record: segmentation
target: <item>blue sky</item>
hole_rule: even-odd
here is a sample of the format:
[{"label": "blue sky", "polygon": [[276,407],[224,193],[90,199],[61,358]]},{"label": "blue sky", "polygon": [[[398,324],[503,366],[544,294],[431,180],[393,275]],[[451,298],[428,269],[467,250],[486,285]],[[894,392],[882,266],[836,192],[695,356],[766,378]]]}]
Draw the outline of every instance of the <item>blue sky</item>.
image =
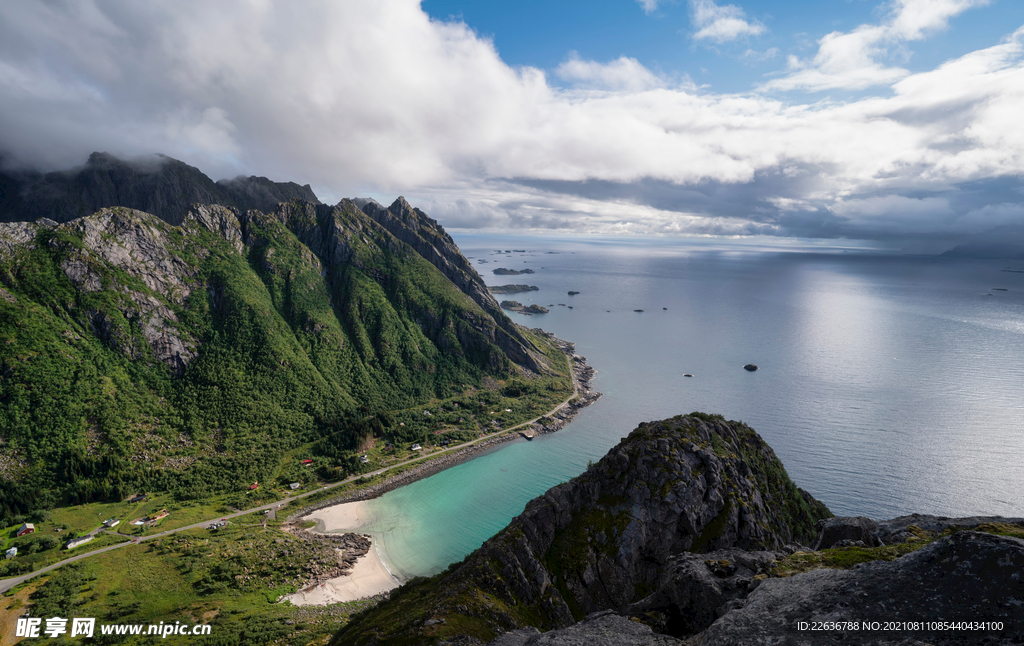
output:
[{"label": "blue sky", "polygon": [[[697,39],[694,6],[685,0],[653,3],[653,10],[645,11],[641,2],[616,0],[541,2],[467,2],[455,0],[426,0],[421,7],[434,19],[463,21],[483,37],[493,41],[500,57],[510,65],[554,70],[574,52],[586,60],[607,61],[624,56],[634,58],[647,68],[669,74],[688,75],[694,82],[717,92],[745,92],[785,72],[787,56],[812,57],[822,36],[833,31],[849,32],[862,25],[879,22],[890,5],[869,0],[720,2],[715,6],[739,8],[745,21],[763,31],[726,40]],[[996,0],[959,12],[949,25],[896,54],[901,66],[915,72],[931,69],[947,60],[990,45],[1007,35],[1007,27],[1024,25],[1024,2]]]},{"label": "blue sky", "polygon": [[386,202],[401,194],[449,227],[546,233],[569,232],[608,235],[767,236],[875,241],[890,246],[937,251],[966,242],[1024,240],[1024,133],[1019,116],[1024,100],[1024,2],[1004,0],[858,0],[823,2],[680,0],[594,0],[586,2],[478,2],[398,0],[320,2],[121,0],[31,3],[2,0],[5,19],[0,25],[0,153],[6,167],[66,168],[82,162],[93,149],[129,156],[161,152],[197,166],[216,179],[249,173],[310,184],[327,201],[364,194]]}]

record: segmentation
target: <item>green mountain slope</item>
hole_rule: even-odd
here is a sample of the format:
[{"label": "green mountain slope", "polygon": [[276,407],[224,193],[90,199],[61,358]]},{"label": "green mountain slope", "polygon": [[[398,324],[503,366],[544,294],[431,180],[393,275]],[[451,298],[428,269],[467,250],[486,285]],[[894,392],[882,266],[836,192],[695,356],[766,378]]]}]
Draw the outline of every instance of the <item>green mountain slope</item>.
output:
[{"label": "green mountain slope", "polygon": [[[144,212],[114,206],[61,225],[51,221],[0,224],[0,514],[11,515],[56,504],[120,498],[137,489],[173,490],[180,498],[197,498],[270,478],[285,452],[308,445],[347,471],[359,470],[352,452],[371,437],[399,431],[388,412],[471,391],[485,380],[537,375],[550,369],[543,342],[513,325],[491,301],[479,298],[483,283],[454,247],[434,251],[430,260],[347,200],[334,207],[294,199],[269,214],[217,206],[193,206],[177,227]],[[438,258],[469,268],[459,287],[438,268]],[[436,223],[416,211],[414,225],[438,238],[448,238]]]}]

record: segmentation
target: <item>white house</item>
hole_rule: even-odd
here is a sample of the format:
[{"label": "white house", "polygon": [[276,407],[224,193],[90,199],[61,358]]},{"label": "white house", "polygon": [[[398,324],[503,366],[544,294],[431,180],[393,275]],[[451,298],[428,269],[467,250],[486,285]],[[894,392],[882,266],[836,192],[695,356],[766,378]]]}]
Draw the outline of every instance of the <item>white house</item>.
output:
[{"label": "white house", "polygon": [[65,547],[69,550],[74,549],[81,545],[91,541],[94,539],[94,536],[90,535],[84,537],[76,538],[69,541]]},{"label": "white house", "polygon": [[5,555],[6,559],[10,559],[16,556],[18,551],[17,547],[12,547],[5,552]]}]

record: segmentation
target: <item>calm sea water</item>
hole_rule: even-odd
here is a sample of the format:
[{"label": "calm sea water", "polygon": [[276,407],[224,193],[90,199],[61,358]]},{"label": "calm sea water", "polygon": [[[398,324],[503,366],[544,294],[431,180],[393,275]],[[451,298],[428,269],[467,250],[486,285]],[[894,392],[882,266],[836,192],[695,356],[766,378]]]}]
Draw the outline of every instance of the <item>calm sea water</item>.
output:
[{"label": "calm sea water", "polygon": [[[865,515],[879,519],[915,512],[948,515],[993,514],[1024,516],[1024,277],[1024,262],[893,257],[860,253],[794,252],[738,247],[711,248],[695,244],[465,236],[456,240],[489,284],[529,283],[541,291],[503,297],[550,306],[550,314],[512,319],[572,341],[598,372],[594,386],[606,395],[561,432],[529,442],[520,441],[370,502],[367,532],[375,536],[379,553],[393,572],[403,577],[432,574],[468,554],[522,511],[524,504],[552,486],[576,476],[642,422],[699,410],[750,423],[772,446],[796,483],[826,503],[838,515]],[[533,276],[493,276],[496,267],[535,269]],[[531,253],[493,254],[496,249],[527,249]],[[741,368],[749,362],[761,366],[754,374]]]}]

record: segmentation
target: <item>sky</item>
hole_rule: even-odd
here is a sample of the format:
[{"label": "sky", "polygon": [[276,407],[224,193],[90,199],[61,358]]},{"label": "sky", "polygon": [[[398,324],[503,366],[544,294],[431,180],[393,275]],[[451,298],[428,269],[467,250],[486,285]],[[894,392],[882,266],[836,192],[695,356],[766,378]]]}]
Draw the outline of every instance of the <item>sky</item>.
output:
[{"label": "sky", "polygon": [[965,242],[1024,241],[1024,3],[1017,0],[850,0],[811,1],[619,0],[493,2],[477,0],[243,1],[0,0],[0,154],[4,167],[52,170],[79,166],[93,150],[129,157],[162,153],[196,166],[215,179],[251,174],[311,185],[323,201],[366,195],[387,203],[401,194],[450,229],[650,236],[776,236],[781,238],[865,240],[896,248],[937,252]]}]

